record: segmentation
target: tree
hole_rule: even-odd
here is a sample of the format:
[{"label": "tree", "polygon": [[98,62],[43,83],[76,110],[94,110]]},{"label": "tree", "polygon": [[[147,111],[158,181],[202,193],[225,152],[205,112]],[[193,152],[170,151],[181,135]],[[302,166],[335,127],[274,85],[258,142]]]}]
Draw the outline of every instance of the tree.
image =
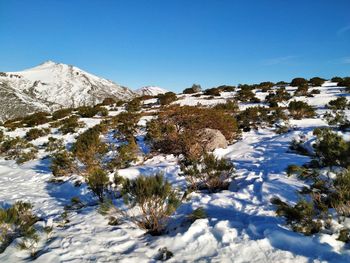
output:
[{"label": "tree", "polygon": [[294,87],[302,86],[303,85],[307,85],[308,83],[308,81],[304,78],[302,78],[298,77],[300,78],[295,78],[291,81],[290,85]]},{"label": "tree", "polygon": [[201,92],[201,90],[202,90],[200,85],[196,84],[193,84],[192,87],[184,89],[183,92],[183,94],[191,94]]},{"label": "tree", "polygon": [[87,183],[90,188],[92,191],[98,198],[100,202],[103,202],[104,193],[109,183],[109,177],[108,177],[106,172],[99,167],[95,167],[90,170],[90,171],[87,177]]},{"label": "tree", "polygon": [[312,86],[322,86],[324,84],[325,80],[325,79],[318,77],[314,77],[310,79],[309,82]]}]

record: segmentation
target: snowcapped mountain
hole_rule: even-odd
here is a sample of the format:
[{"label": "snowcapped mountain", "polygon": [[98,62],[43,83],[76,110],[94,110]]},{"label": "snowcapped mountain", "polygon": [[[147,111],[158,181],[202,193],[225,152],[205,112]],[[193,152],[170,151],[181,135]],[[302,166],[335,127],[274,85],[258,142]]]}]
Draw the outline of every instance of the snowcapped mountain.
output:
[{"label": "snowcapped mountain", "polygon": [[135,91],[135,93],[141,96],[147,95],[152,96],[154,96],[168,92],[169,91],[162,88],[155,86],[145,86],[147,87],[143,87]]},{"label": "snowcapped mountain", "polygon": [[0,119],[6,119],[24,115],[39,110],[49,111],[55,109],[65,107],[74,107],[99,103],[106,97],[111,97],[117,99],[128,99],[136,95],[129,89],[119,85],[111,81],[96,76],[86,72],[74,66],[48,61],[35,67],[23,71],[15,72],[0,73]]}]

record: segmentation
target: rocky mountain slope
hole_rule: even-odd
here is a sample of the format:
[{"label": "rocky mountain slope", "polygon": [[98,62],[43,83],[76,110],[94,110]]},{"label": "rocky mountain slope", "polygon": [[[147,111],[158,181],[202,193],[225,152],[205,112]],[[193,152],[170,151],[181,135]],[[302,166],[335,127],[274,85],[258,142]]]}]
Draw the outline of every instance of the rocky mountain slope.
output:
[{"label": "rocky mountain slope", "polygon": [[145,86],[135,91],[138,95],[143,96],[145,95],[154,96],[168,92],[168,90],[155,86]]},{"label": "rocky mountain slope", "polygon": [[20,116],[37,111],[48,111],[59,108],[66,107],[76,107],[84,105],[89,105],[101,102],[104,98],[109,97],[117,99],[128,99],[136,95],[131,90],[113,82],[96,76],[86,72],[74,66],[48,61],[38,66],[22,71],[16,72],[0,73],[0,121]]}]

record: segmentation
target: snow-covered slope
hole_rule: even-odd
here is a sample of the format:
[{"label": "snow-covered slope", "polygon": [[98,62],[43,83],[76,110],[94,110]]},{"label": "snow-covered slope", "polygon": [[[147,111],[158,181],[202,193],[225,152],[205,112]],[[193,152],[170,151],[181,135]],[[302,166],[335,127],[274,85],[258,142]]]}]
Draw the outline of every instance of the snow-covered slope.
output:
[{"label": "snow-covered slope", "polygon": [[3,73],[0,76],[0,91],[1,95],[0,102],[0,120],[18,116],[38,110],[46,110],[64,107],[74,107],[94,104],[100,102],[107,97],[111,97],[117,99],[128,99],[135,95],[132,91],[111,81],[96,76],[86,72],[76,67],[69,65],[48,61],[40,65],[23,71]]},{"label": "snow-covered slope", "polygon": [[147,87],[143,87],[135,91],[138,95],[143,96],[145,95],[154,96],[168,92],[169,91],[162,88],[154,86],[145,86]]}]

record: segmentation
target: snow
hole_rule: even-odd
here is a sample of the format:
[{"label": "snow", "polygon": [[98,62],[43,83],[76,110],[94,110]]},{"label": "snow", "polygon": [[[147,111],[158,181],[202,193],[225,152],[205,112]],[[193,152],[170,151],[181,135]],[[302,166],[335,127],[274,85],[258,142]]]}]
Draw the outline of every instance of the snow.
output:
[{"label": "snow", "polygon": [[135,93],[142,96],[146,95],[153,96],[154,96],[168,92],[168,90],[155,86],[147,86],[136,90]]},{"label": "snow", "polygon": [[[17,200],[27,200],[33,203],[35,212],[46,222],[53,220],[55,226],[52,241],[42,243],[42,252],[35,262],[154,262],[159,249],[165,247],[175,255],[168,262],[350,262],[350,252],[347,246],[336,240],[337,236],[324,233],[308,236],[293,232],[286,227],[283,218],[276,217],[274,208],[269,201],[274,196],[295,204],[299,199],[297,192],[305,186],[305,182],[286,175],[285,170],[289,164],[304,164],[310,158],[289,151],[290,142],[299,135],[306,135],[309,144],[312,140],[312,129],[327,125],[321,118],[290,120],[293,130],[284,134],[277,134],[272,130],[267,128],[243,133],[241,140],[224,149],[215,149],[214,155],[226,158],[234,163],[236,178],[227,190],[217,193],[194,192],[179,208],[169,222],[168,234],[152,237],[129,222],[125,222],[117,226],[108,226],[108,220],[97,212],[96,201],[84,183],[79,187],[73,186],[78,177],[67,178],[61,185],[48,182],[52,177],[49,167],[49,159],[34,160],[20,166],[11,161],[0,159],[0,205],[13,204]],[[155,155],[140,163],[118,171],[118,175],[131,179],[141,175],[147,176],[160,172],[176,187],[183,192],[186,186],[186,179],[181,175],[176,155]],[[321,93],[312,98],[297,97],[317,107],[320,113],[328,101],[342,95],[342,90],[331,83],[327,83],[320,88]],[[211,100],[183,95],[175,102],[184,105],[214,105],[232,97],[234,93],[233,92]],[[69,222],[66,227],[58,227],[57,222],[66,205],[70,204],[71,197],[79,197],[87,206],[69,214]],[[26,252],[17,250],[15,241],[0,256],[0,262],[26,262]],[[198,207],[203,207],[209,218],[196,220],[192,225],[186,221],[186,216]],[[144,144],[144,127],[154,116],[144,116],[139,120],[140,133],[137,137],[141,150],[147,150]],[[78,133],[99,123],[101,118],[81,118],[85,125]],[[5,133],[12,136],[24,136],[25,128]],[[61,137],[68,143],[74,140],[73,134]],[[110,115],[116,116],[123,109],[119,109]],[[39,66],[38,72],[51,64]],[[34,142],[40,145],[46,137]],[[253,106],[251,104],[243,104],[239,107]]]}]

